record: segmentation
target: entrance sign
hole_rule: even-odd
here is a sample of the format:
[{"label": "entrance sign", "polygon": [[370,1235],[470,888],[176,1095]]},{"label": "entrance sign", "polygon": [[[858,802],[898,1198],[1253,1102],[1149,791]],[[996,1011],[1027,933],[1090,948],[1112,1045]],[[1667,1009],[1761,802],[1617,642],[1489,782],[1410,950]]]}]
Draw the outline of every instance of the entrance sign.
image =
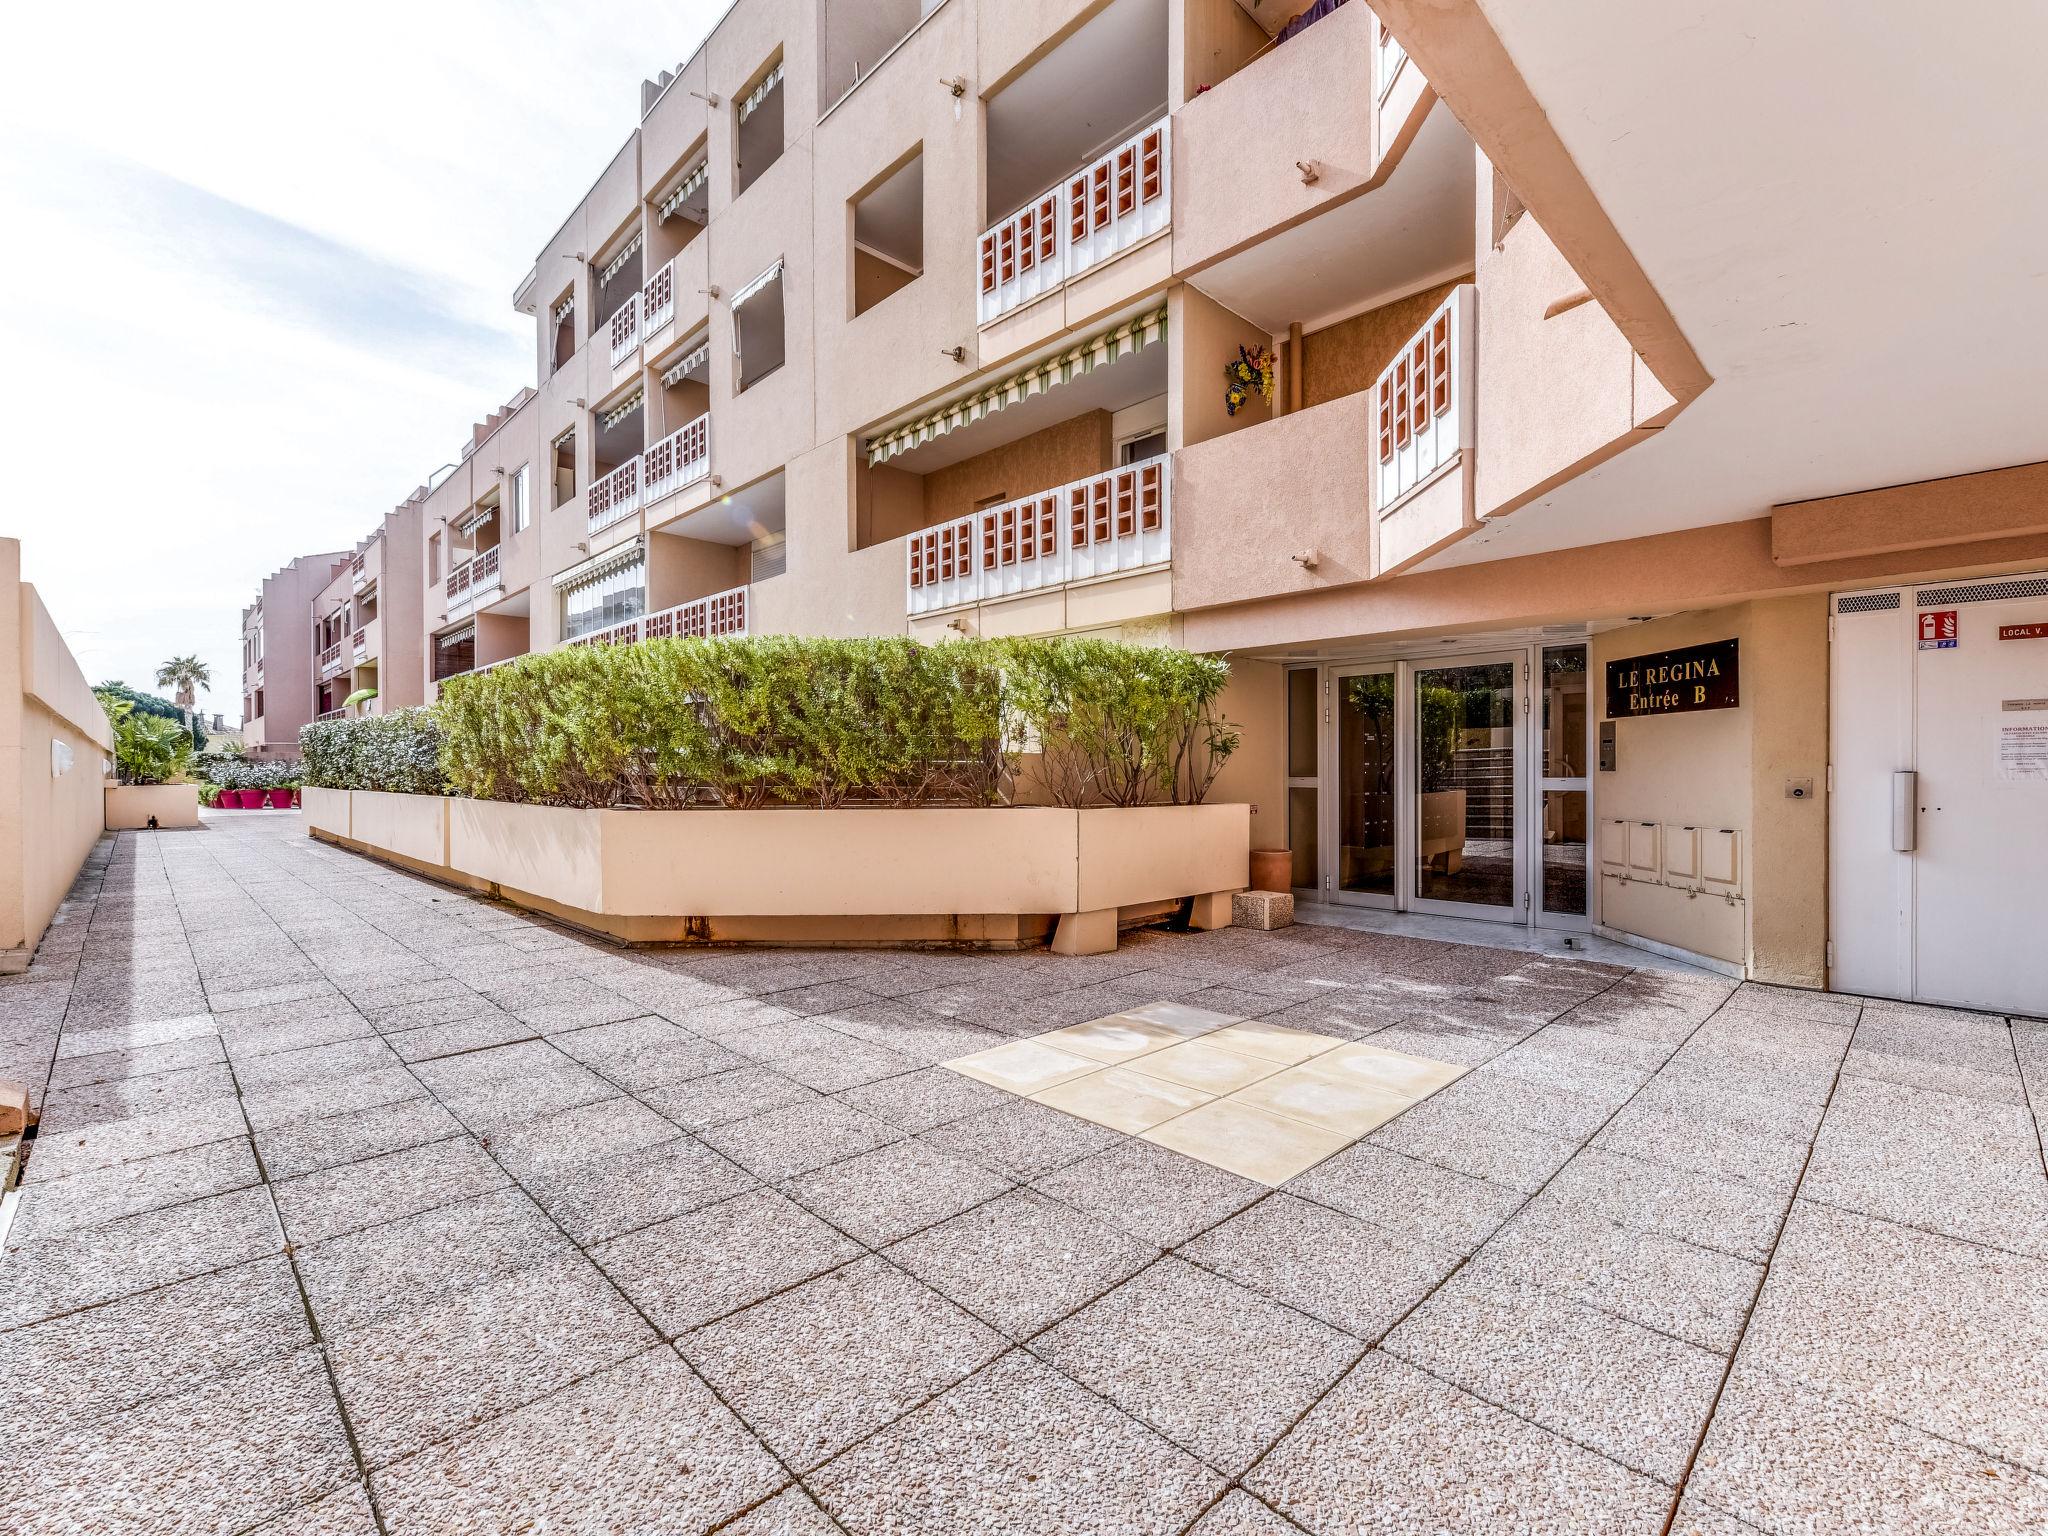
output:
[{"label": "entrance sign", "polygon": [[1739,707],[1739,640],[1731,638],[1696,646],[1611,661],[1606,664],[1607,715],[1611,718],[1635,718]]},{"label": "entrance sign", "polygon": [[2028,639],[2048,639],[2048,622],[2035,622],[1999,626],[1998,637],[2001,641]]},{"label": "entrance sign", "polygon": [[1919,615],[1919,629],[1918,648],[1922,650],[1956,648],[1959,640],[1959,625],[1957,609],[1926,610]]}]

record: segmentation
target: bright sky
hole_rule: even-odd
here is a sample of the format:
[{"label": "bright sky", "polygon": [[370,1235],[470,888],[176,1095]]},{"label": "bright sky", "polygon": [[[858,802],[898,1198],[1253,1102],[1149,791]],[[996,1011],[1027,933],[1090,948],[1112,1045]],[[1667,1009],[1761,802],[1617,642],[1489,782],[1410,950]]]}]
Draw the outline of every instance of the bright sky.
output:
[{"label": "bright sky", "polygon": [[22,539],[24,565],[92,682],[115,678],[149,689],[164,658],[195,650],[213,669],[202,707],[240,716],[239,615],[265,575],[297,554],[350,547],[433,469],[456,456],[471,424],[534,378],[533,322],[511,310],[511,295],[541,248],[637,124],[639,82],[689,57],[728,0],[614,0],[599,12],[561,0],[367,0],[337,9],[228,2],[183,7],[112,0],[105,4],[15,8],[0,59],[0,416],[11,428],[0,533]]}]

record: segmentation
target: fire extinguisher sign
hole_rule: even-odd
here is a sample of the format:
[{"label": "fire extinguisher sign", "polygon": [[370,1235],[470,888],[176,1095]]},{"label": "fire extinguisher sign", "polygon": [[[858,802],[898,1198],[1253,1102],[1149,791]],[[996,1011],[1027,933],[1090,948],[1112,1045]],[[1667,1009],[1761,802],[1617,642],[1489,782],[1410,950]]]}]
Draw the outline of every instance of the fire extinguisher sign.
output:
[{"label": "fire extinguisher sign", "polygon": [[1958,645],[1959,629],[1957,609],[1924,610],[1918,615],[1919,628],[1918,649],[1923,650],[1955,649]]}]

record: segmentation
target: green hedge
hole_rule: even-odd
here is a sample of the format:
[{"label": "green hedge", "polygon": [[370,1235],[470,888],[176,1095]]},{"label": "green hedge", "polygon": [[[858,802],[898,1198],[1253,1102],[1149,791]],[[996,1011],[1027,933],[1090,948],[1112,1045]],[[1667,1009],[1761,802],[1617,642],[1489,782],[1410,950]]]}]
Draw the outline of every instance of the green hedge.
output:
[{"label": "green hedge", "polygon": [[427,794],[445,794],[447,787],[440,768],[442,737],[437,711],[431,708],[394,711],[387,714],[317,722],[301,727],[300,738],[302,764],[298,771],[303,784],[324,788]]},{"label": "green hedge", "polygon": [[1020,755],[1037,751],[1047,793],[1060,804],[1199,802],[1239,739],[1217,709],[1229,672],[1224,661],[1175,650],[1086,640],[916,642],[902,638],[838,640],[774,636],[569,647],[448,680],[440,688],[441,764],[452,793],[478,798],[567,806],[686,806],[999,804],[1014,800]]}]

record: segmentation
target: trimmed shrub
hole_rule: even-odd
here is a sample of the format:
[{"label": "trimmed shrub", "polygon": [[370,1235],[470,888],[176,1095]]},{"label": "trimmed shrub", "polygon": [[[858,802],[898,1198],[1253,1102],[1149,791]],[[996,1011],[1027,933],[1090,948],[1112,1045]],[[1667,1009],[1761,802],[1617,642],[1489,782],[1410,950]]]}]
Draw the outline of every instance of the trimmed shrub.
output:
[{"label": "trimmed shrub", "polygon": [[436,709],[419,708],[357,718],[317,722],[301,727],[300,739],[302,762],[294,769],[299,783],[323,788],[437,795],[448,792],[439,764],[442,732]]},{"label": "trimmed shrub", "polygon": [[1238,741],[1215,709],[1229,672],[1221,659],[1102,641],[960,641],[928,646],[905,638],[829,639],[770,636],[719,640],[663,639],[629,645],[568,647],[448,680],[441,688],[442,764],[453,793],[479,798],[567,806],[692,806],[1001,804],[1014,799],[1017,756],[1035,741],[1044,750],[1054,795],[1063,804],[1198,803]]}]

